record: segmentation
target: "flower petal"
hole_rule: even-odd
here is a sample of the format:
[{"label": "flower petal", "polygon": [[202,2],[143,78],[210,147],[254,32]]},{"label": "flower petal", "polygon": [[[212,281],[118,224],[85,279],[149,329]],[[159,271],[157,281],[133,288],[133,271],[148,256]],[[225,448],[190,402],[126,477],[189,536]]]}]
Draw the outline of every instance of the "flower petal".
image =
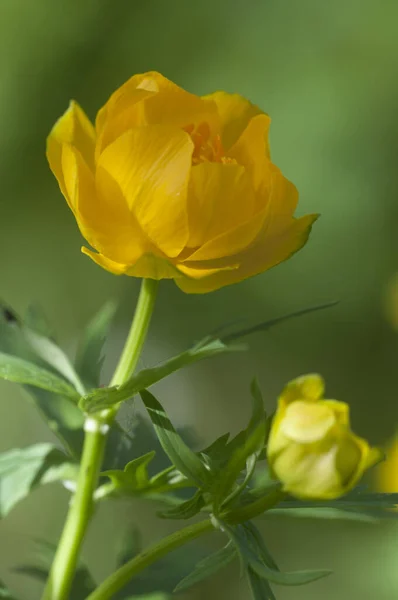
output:
[{"label": "flower petal", "polygon": [[228,151],[238,139],[247,126],[250,120],[257,115],[264,114],[259,108],[238,94],[231,94],[221,91],[202,97],[207,101],[211,101],[216,104],[221,122],[222,139],[224,148]]},{"label": "flower petal", "polygon": [[98,151],[100,152],[118,137],[128,130],[141,125],[164,124],[181,128],[191,124],[196,125],[202,122],[208,122],[213,130],[218,122],[217,108],[214,104],[184,90],[157,72],[150,72],[133,76],[113,94],[105,105],[99,112],[97,117],[96,126],[101,138]]},{"label": "flower petal", "polygon": [[268,141],[268,135],[271,118],[265,114],[259,114],[251,119],[246,128],[236,142],[228,152],[228,156],[235,159],[240,164],[245,166],[251,174],[253,179],[254,188],[257,189],[264,176],[268,175],[269,169],[268,163],[270,158],[270,153]]},{"label": "flower petal", "polygon": [[254,193],[250,177],[243,166],[232,164],[225,164],[205,162],[192,168],[189,186],[187,208],[188,212],[189,234],[188,247],[194,248],[202,246],[206,243],[213,240],[222,234],[234,229],[253,216],[255,203]]},{"label": "flower petal", "polygon": [[62,170],[62,148],[65,143],[76,147],[90,169],[94,169],[95,132],[93,126],[84,112],[76,102],[72,101],[67,110],[56,122],[47,139],[47,157],[51,170],[57,179],[63,194],[66,198],[65,183]]},{"label": "flower petal", "polygon": [[150,126],[129,131],[105,149],[100,158],[98,167],[104,169],[119,186],[128,207],[151,242],[167,255],[172,257],[178,255],[184,247],[188,239],[188,229],[186,203],[186,197],[193,145],[188,135],[183,131],[167,126]]},{"label": "flower petal", "polygon": [[147,278],[159,280],[169,278],[182,277],[168,261],[150,254],[146,254],[139,258],[135,265],[127,265],[113,261],[101,254],[92,251],[86,247],[82,247],[82,252],[91,258],[97,265],[114,274],[119,275],[123,274],[143,278]]},{"label": "flower petal", "polygon": [[261,244],[250,247],[248,251],[236,257],[231,257],[231,261],[240,260],[240,267],[234,270],[225,270],[200,280],[188,279],[176,280],[177,285],[186,293],[206,293],[227,285],[238,282],[252,276],[263,272],[273,267],[287,259],[293,254],[303,247],[308,239],[312,225],[319,215],[308,215],[299,219],[294,219],[289,227],[279,235],[263,240]]}]

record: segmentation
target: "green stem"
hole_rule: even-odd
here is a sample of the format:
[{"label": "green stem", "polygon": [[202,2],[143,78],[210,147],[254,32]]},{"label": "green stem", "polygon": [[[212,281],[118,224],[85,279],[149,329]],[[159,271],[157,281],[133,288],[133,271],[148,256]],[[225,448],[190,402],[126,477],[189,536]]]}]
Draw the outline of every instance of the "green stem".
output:
[{"label": "green stem", "polygon": [[112,386],[120,385],[129,379],[135,370],[146,336],[153,311],[159,282],[151,279],[143,279],[140,293],[133,321],[123,350],[110,384]]},{"label": "green stem", "polygon": [[144,551],[132,559],[116,571],[110,576],[93,592],[88,596],[87,600],[107,600],[113,598],[115,594],[127,584],[131,578],[170,552],[205,533],[209,532],[215,528],[210,519],[207,519],[178,531],[164,538],[156,544],[151,545],[148,549]]},{"label": "green stem", "polygon": [[[85,437],[76,491],[71,501],[70,507],[60,539],[47,584],[44,591],[43,600],[68,600],[69,594],[75,573],[81,546],[90,520],[93,512],[93,495],[97,486],[105,448],[108,431],[115,415],[116,410],[107,410],[98,415],[87,418],[85,424]],[[130,330],[112,381],[110,385],[119,385],[127,380],[132,374],[137,364],[147,332],[154,306],[158,284],[156,280],[143,279],[139,298]]]},{"label": "green stem", "polygon": [[[193,525],[184,528],[168,536],[157,543],[152,545],[125,564],[111,575],[93,592],[88,596],[87,600],[109,600],[128,583],[133,577],[164,556],[182,545],[218,527],[216,518],[205,520]],[[221,514],[219,527],[222,531],[222,521],[232,525],[238,524],[256,517],[275,506],[286,494],[279,489],[273,491],[268,495],[252,502],[246,506],[235,509]]]}]

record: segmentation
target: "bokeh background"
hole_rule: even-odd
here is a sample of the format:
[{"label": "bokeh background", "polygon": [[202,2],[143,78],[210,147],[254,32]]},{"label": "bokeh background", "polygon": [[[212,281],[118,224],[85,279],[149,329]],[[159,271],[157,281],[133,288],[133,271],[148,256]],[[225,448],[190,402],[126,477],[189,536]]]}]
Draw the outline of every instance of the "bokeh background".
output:
[{"label": "bokeh background", "polygon": [[[244,283],[202,297],[185,295],[169,282],[162,284],[158,305],[141,364],[148,366],[185,347],[220,324],[241,319],[251,323],[315,304],[340,299],[339,306],[295,320],[252,338],[249,354],[218,359],[173,376],[156,391],[178,425],[193,428],[200,446],[226,431],[236,432],[248,416],[250,377],[257,374],[271,409],[286,380],[314,370],[325,375],[329,396],[350,402],[355,429],[374,443],[385,444],[397,426],[398,296],[392,282],[398,267],[398,172],[396,167],[398,142],[398,3],[391,0],[336,0],[332,3],[315,0],[168,0],[68,0],[1,0],[0,7],[0,257],[0,296],[21,313],[33,302],[43,306],[64,345],[72,354],[80,331],[93,313],[109,298],[119,301],[119,309],[107,350],[105,379],[115,363],[138,292],[138,281],[106,274],[80,253],[81,237],[46,163],[44,152],[46,134],[73,97],[93,116],[115,88],[135,73],[155,69],[198,95],[220,89],[244,94],[272,115],[271,141],[274,160],[301,191],[299,213],[321,212],[308,246],[287,263]],[[261,526],[272,551],[283,569],[330,567],[336,571],[331,578],[300,588],[276,588],[277,600],[391,600],[398,596],[398,529],[394,524],[370,525],[266,520]],[[67,493],[56,485],[38,490],[0,523],[0,575],[22,599],[39,598],[40,585],[9,570],[29,557],[35,537],[56,542],[67,506]],[[95,518],[83,552],[94,575],[100,580],[112,570],[117,539],[133,524],[139,524],[145,544],[172,530],[174,524],[156,519],[154,506],[128,501],[104,506]],[[24,394],[10,384],[0,384],[0,451],[53,438]],[[245,600],[249,594],[234,567],[183,597]],[[220,540],[203,540],[205,552],[215,547]],[[134,420],[134,408],[124,418]]]}]

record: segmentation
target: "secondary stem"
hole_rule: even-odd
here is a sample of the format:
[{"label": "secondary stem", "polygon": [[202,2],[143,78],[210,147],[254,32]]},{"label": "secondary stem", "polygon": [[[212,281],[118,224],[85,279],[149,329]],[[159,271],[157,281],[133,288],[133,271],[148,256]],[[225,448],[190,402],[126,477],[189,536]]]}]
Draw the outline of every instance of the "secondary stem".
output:
[{"label": "secondary stem", "polygon": [[207,519],[203,521],[187,527],[164,538],[159,542],[150,546],[144,551],[125,564],[104,581],[97,589],[88,596],[87,600],[107,600],[113,598],[115,594],[127,584],[131,578],[170,552],[205,533],[212,531],[214,527],[210,519]]},{"label": "secondary stem", "polygon": [[[87,417],[85,424],[85,437],[76,491],[72,499],[67,517],[44,593],[43,600],[67,600],[69,595],[76,569],[79,553],[93,510],[93,495],[98,482],[108,432],[116,411],[108,409],[97,416]],[[158,282],[150,279],[143,279],[140,294],[131,327],[127,339],[110,385],[119,385],[125,382],[132,374],[137,364],[148,329],[155,302]]]},{"label": "secondary stem", "polygon": [[[111,575],[88,596],[86,600],[109,600],[129,582],[133,577],[158,560],[172,551],[205,533],[212,531],[217,525],[217,519],[208,519],[182,529],[168,536],[157,543],[152,545],[129,561]],[[227,511],[219,516],[221,528],[224,520],[227,524],[235,525],[256,517],[273,507],[287,495],[278,488],[266,496],[258,499],[243,507]]]}]

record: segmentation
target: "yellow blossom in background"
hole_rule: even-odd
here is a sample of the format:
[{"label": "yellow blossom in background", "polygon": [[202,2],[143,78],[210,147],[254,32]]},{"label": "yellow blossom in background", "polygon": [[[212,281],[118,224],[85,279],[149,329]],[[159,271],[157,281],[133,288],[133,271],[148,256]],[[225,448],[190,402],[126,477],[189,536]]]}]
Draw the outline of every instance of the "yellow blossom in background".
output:
[{"label": "yellow blossom in background", "polygon": [[379,449],[370,447],[367,441],[355,435],[350,428],[348,405],[343,402],[323,399],[324,389],[323,379],[318,375],[306,375],[290,382],[283,391],[278,401],[278,407],[272,425],[267,450],[268,461],[274,474],[282,483],[285,491],[299,498],[308,499],[332,499],[342,496],[356,485],[366,470],[378,462],[384,456]]},{"label": "yellow blossom in background", "polygon": [[156,279],[171,278],[186,292],[199,293],[211,291],[267,270],[288,258],[305,244],[316,215],[310,215],[297,219],[293,217],[298,198],[297,190],[271,161],[267,139],[270,119],[257,107],[238,95],[218,92],[202,97],[188,93],[158,73],[151,72],[134,76],[118,89],[99,112],[94,127],[80,107],[74,101],[54,126],[48,139],[47,154],[50,166],[86,240],[93,249],[83,248],[83,252],[111,273]]},{"label": "yellow blossom in background", "polygon": [[398,493],[398,436],[395,436],[386,448],[386,460],[379,465],[376,472],[376,482],[377,490],[384,493]]}]

